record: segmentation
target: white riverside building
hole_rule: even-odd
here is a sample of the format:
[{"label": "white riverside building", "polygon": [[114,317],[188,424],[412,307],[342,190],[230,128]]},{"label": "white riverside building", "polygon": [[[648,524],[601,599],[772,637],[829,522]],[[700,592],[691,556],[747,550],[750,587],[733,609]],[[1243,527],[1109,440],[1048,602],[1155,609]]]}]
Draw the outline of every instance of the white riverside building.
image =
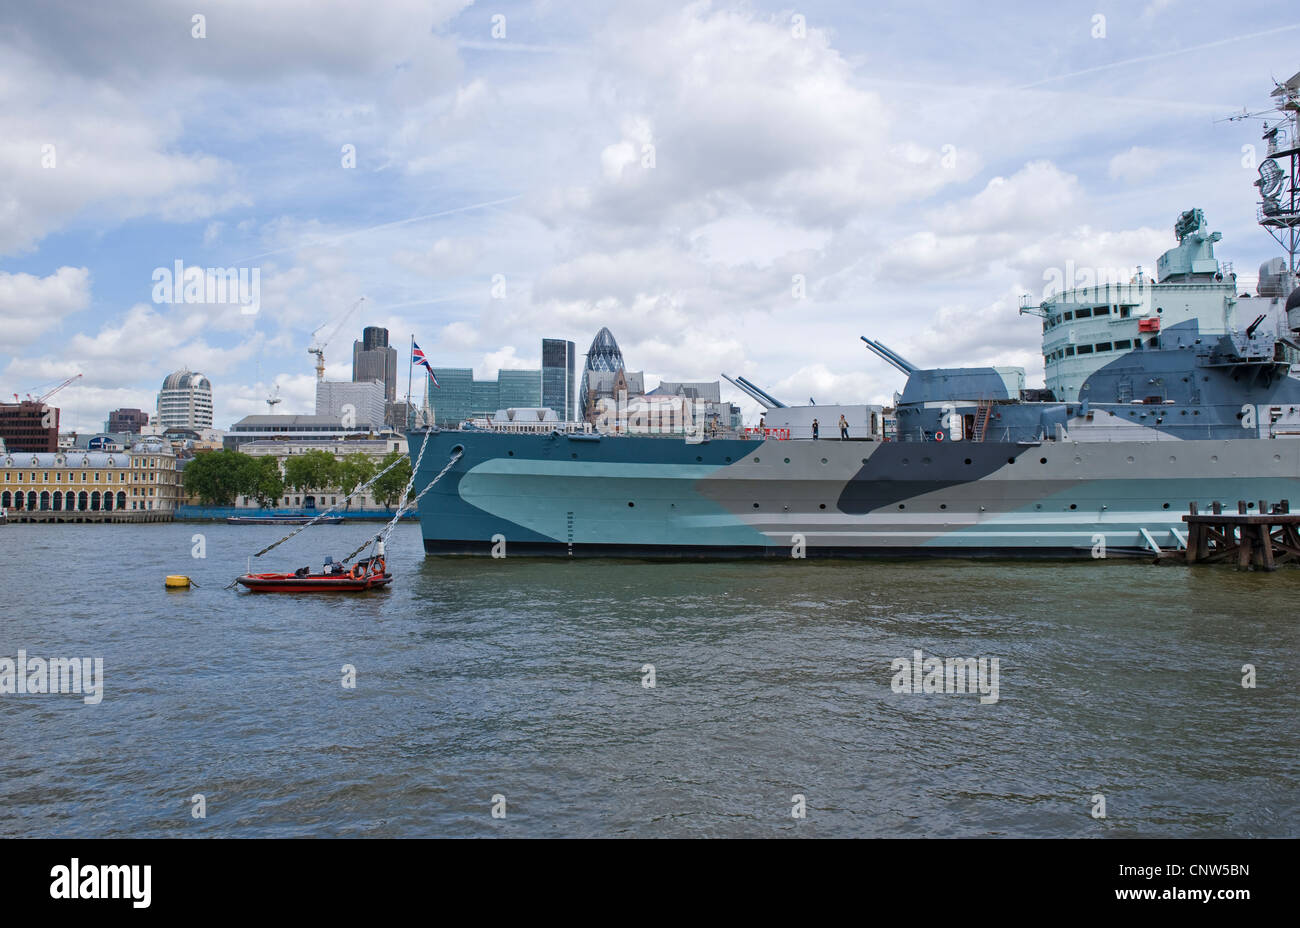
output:
[{"label": "white riverside building", "polygon": [[[314,451],[325,451],[340,460],[350,454],[361,453],[370,457],[377,466],[384,457],[395,451],[405,455],[407,451],[406,437],[396,433],[385,433],[372,438],[357,437],[264,439],[240,442],[236,450],[254,457],[272,456],[278,459],[283,474],[286,461],[293,455]],[[278,508],[323,510],[341,504],[347,492],[337,488],[318,488],[303,492],[287,487],[284,494],[277,502]],[[349,509],[384,509],[368,490],[352,498]],[[236,508],[254,510],[260,509],[257,499],[241,496],[236,499]],[[278,416],[257,418],[318,418]]]},{"label": "white riverside building", "polygon": [[264,414],[247,416],[233,424],[223,435],[223,447],[229,450],[237,450],[246,442],[269,440],[274,441],[306,441],[325,442],[348,441],[386,437],[390,441],[402,438],[401,434],[391,430],[359,421],[354,426],[345,426],[339,416],[317,415]]},{"label": "white riverside building", "polygon": [[213,425],[213,403],[211,382],[200,373],[183,369],[167,376],[157,397],[156,412],[156,422],[163,430],[174,427],[192,430],[211,429]]}]

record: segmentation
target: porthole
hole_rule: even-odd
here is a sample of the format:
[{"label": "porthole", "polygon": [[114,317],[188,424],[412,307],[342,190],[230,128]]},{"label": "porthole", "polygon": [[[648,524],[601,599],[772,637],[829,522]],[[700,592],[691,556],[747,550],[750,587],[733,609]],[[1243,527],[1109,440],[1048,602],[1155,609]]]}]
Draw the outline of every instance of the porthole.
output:
[{"label": "porthole", "polygon": [[785,464],[790,464],[790,460],[789,458],[785,458],[784,461]]},{"label": "porthole", "polygon": [[635,504],[633,501],[629,501],[627,504],[629,508],[634,508]]},{"label": "porthole", "polygon": [[865,465],[868,463],[866,458],[862,458],[861,461],[862,464]]},{"label": "porthole", "polygon": [[1273,456],[1273,460],[1276,464],[1277,463],[1281,461],[1281,456],[1277,454],[1276,454],[1274,455]]},{"label": "porthole", "polygon": [[1165,511],[1166,510],[1170,509],[1170,504],[1166,502],[1166,504],[1165,502],[1162,507]]},{"label": "porthole", "polygon": [[760,463],[760,458],[756,457],[753,459],[754,463]]},{"label": "porthole", "polygon": [[907,458],[903,458],[900,462],[902,466],[907,466],[909,463],[909,459]]},{"label": "porthole", "polygon": [[1126,462],[1130,464],[1134,463],[1135,459],[1132,455],[1126,457]]},{"label": "porthole", "polygon": [[1076,510],[1077,508],[1077,504],[1070,504],[1069,507],[1070,510]]},{"label": "porthole", "polygon": [[571,454],[571,458],[576,459],[577,459],[578,456],[576,452],[572,452]]},{"label": "porthole", "polygon": [[754,509],[759,509],[761,505],[757,502],[752,503]]},{"label": "porthole", "polygon": [[940,504],[939,508],[942,510],[946,510],[947,507],[946,504]]},{"label": "porthole", "polygon": [[732,458],[730,456],[726,456],[723,460],[727,463],[731,463],[732,462]]},{"label": "porthole", "polygon": [[1173,464],[1177,462],[1176,456],[1172,455],[1169,458],[1169,463]]},{"label": "porthole", "polygon": [[967,459],[964,459],[964,464],[967,465],[971,465],[973,460],[969,458],[965,458]]},{"label": "porthole", "polygon": [[697,456],[696,459],[697,462],[702,462],[702,456]]},{"label": "porthole", "polygon": [[1210,459],[1211,463],[1218,463],[1218,459],[1217,455],[1212,455]]},{"label": "porthole", "polygon": [[1008,465],[1009,464],[1014,464],[1015,462],[1015,458],[1010,456],[1007,460]]},{"label": "porthole", "polygon": [[509,450],[508,452],[508,456],[514,456],[515,452],[513,450]]},{"label": "porthole", "polygon": [[1046,464],[1048,460],[1044,457],[1045,458],[1040,458],[1040,464]]},{"label": "porthole", "polygon": [[898,503],[898,508],[899,510],[903,510],[905,509],[905,505],[900,503],[899,505]]},{"label": "porthole", "polygon": [[826,503],[825,505],[824,503],[819,505],[819,509],[821,510],[825,510],[826,508]]},{"label": "porthole", "polygon": [[820,462],[824,465],[828,463],[828,459],[826,458],[822,458]]}]

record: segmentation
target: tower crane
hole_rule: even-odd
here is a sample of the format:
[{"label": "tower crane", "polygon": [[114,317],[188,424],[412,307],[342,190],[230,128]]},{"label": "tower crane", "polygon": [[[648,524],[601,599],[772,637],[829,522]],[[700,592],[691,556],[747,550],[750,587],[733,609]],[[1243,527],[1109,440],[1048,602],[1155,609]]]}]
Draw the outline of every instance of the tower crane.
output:
[{"label": "tower crane", "polygon": [[[27,393],[27,401],[30,402],[41,404],[52,397],[61,390],[74,382],[83,376],[82,372],[77,374],[63,381],[39,396],[33,397],[31,393]],[[19,401],[19,394],[13,393],[15,401]]]},{"label": "tower crane", "polygon": [[336,324],[327,337],[319,340],[318,335],[329,323],[328,321],[317,328],[312,334],[313,343],[306,351],[316,356],[316,370],[318,382],[323,380],[325,368],[323,349],[328,346],[366,298],[362,296],[343,314],[338,318]]}]

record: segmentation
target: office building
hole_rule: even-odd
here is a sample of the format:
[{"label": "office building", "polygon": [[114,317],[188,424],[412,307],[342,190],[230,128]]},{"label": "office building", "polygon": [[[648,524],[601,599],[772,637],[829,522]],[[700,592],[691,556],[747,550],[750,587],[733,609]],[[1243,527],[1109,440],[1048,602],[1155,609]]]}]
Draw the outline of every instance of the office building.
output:
[{"label": "office building", "polygon": [[434,373],[440,386],[428,385],[428,401],[433,413],[434,424],[443,427],[454,427],[465,421],[476,418],[490,418],[501,408],[533,408],[541,406],[541,370],[500,370],[496,380],[477,380],[469,368],[434,368]]},{"label": "office building", "polygon": [[111,433],[126,433],[139,434],[144,426],[149,425],[149,414],[142,410],[134,408],[123,408],[110,411],[104,431]]},{"label": "office building", "polygon": [[349,417],[359,427],[383,427],[386,418],[385,385],[379,379],[359,382],[338,382],[318,381],[316,385],[315,415],[333,417],[342,420]]},{"label": "office building", "polygon": [[0,446],[11,452],[54,452],[58,450],[59,436],[59,409],[35,401],[21,401],[16,403],[0,403]]},{"label": "office building", "polygon": [[371,326],[363,329],[363,338],[359,341],[354,341],[352,382],[380,381],[384,388],[384,399],[391,404],[396,398],[398,353],[395,348],[389,347],[389,331],[384,328]]},{"label": "office building", "polygon": [[575,389],[575,350],[573,342],[559,339],[544,338],[542,342],[541,405],[555,411],[560,420],[574,420],[577,395]]},{"label": "office building", "polygon": [[184,369],[171,374],[166,377],[157,398],[157,422],[164,429],[174,427],[194,430],[211,428],[213,424],[213,404],[211,383],[204,375]]}]

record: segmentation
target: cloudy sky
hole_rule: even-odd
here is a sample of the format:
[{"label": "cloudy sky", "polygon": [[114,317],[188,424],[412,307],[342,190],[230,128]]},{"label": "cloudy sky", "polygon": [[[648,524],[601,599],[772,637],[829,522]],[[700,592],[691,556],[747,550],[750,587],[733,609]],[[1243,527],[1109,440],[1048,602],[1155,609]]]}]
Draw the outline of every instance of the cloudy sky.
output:
[{"label": "cloudy sky", "polygon": [[[538,366],[542,336],[568,337],[584,352],[598,328],[611,327],[631,368],[674,381],[744,374],[788,401],[885,401],[902,381],[857,340],[876,336],[919,365],[1020,364],[1041,384],[1037,320],[1017,315],[1019,294],[1040,296],[1052,269],[1154,266],[1179,212],[1198,205],[1224,237],[1218,253],[1248,279],[1276,249],[1254,222],[1256,173],[1242,147],[1259,143],[1260,121],[1216,121],[1267,104],[1271,81],[1300,71],[1300,14],[1274,2],[848,3],[494,2],[455,0],[124,0],[110,4],[49,0],[0,5],[0,390],[27,393],[81,371],[85,376],[58,396],[66,427],[95,430],[116,406],[152,408],[163,376],[185,365],[212,379],[219,427],[265,408],[265,395],[278,386],[284,413],[313,411],[312,332],[367,299],[325,354],[329,379],[350,378],[351,342],[363,325],[386,325],[403,354],[411,332],[436,365],[497,369]],[[256,314],[235,305],[157,301],[156,270],[184,266],[258,269],[262,293]]]}]

